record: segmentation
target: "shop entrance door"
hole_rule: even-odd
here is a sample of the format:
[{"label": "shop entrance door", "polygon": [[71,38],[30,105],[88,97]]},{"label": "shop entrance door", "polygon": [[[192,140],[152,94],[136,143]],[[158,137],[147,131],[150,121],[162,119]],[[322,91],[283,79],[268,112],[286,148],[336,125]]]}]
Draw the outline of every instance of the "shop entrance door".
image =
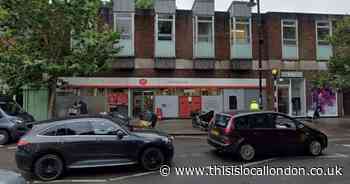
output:
[{"label": "shop entrance door", "polygon": [[150,111],[154,112],[154,92],[152,91],[146,91],[140,90],[138,91],[134,91],[133,96],[133,116],[135,117],[139,117],[140,114],[145,111]]},{"label": "shop entrance door", "polygon": [[278,88],[278,110],[280,113],[289,114],[290,111],[289,106],[290,106],[289,101],[290,96],[289,93],[289,85],[279,85]]},{"label": "shop entrance door", "polygon": [[190,118],[191,114],[192,113],[190,112],[201,111],[201,98],[200,96],[190,97],[186,96],[182,96],[180,97],[179,98],[179,117],[182,118]]},{"label": "shop entrance door", "polygon": [[346,116],[350,117],[350,91],[346,91],[348,92],[344,92],[343,98],[344,114]]}]

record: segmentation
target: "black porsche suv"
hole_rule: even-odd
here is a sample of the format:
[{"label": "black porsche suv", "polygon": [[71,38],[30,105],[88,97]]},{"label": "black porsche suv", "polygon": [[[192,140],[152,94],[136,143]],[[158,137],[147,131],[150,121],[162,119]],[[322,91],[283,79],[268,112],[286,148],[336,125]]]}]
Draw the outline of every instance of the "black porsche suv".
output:
[{"label": "black porsche suv", "polygon": [[146,170],[157,170],[160,166],[171,162],[174,153],[173,138],[164,133],[153,130],[134,131],[132,132],[122,125],[111,118],[104,116],[91,116],[87,117],[80,117],[56,120],[37,125],[25,136],[18,142],[18,148],[16,154],[16,160],[18,168],[23,171],[30,172],[43,181],[47,181],[54,180],[61,176],[66,169],[71,169],[97,167],[115,166],[139,164]]}]

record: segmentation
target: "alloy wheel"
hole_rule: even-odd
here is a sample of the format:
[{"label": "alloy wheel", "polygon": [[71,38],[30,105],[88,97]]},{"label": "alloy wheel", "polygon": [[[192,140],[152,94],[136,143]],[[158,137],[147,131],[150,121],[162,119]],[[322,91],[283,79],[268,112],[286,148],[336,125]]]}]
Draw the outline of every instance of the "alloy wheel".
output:
[{"label": "alloy wheel", "polygon": [[312,155],[317,156],[321,154],[322,152],[322,147],[320,142],[318,141],[312,141],[309,146],[309,150]]},{"label": "alloy wheel", "polygon": [[148,148],[150,149],[146,149],[143,154],[141,160],[143,167],[147,170],[156,170],[160,168],[160,167],[164,162],[164,156],[160,149],[154,148]]},{"label": "alloy wheel", "polygon": [[62,173],[63,171],[63,164],[60,158],[54,155],[46,155],[48,156],[41,157],[35,164],[35,173],[38,178],[44,181],[49,181],[57,179]]},{"label": "alloy wheel", "polygon": [[243,160],[247,161],[251,161],[255,156],[255,151],[254,147],[249,144],[245,144],[241,146],[240,151],[240,155]]}]

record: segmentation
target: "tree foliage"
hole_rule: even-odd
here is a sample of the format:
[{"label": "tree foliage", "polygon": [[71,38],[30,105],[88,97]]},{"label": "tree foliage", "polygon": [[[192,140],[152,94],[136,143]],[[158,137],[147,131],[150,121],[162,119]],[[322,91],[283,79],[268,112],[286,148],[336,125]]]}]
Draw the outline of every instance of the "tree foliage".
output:
[{"label": "tree foliage", "polygon": [[149,9],[153,8],[154,2],[153,0],[136,0],[136,7],[142,9]]},{"label": "tree foliage", "polygon": [[317,86],[322,87],[329,86],[340,89],[350,88],[350,17],[346,17],[338,22],[337,21],[336,27],[332,35],[329,39],[330,42],[334,48],[334,56],[330,60],[328,66],[329,69],[328,72],[317,76],[314,82]]},{"label": "tree foliage", "polygon": [[57,79],[63,76],[75,76],[82,75],[86,76],[108,68],[113,55],[117,53],[119,49],[113,48],[113,45],[117,43],[118,35],[110,27],[104,23],[99,15],[101,4],[101,0],[12,0],[10,1],[0,1],[0,18],[3,17],[2,26],[5,30],[6,34],[1,34],[0,51],[0,77],[9,87],[11,92],[18,92],[24,87],[49,87],[50,91],[50,102],[53,103]]}]

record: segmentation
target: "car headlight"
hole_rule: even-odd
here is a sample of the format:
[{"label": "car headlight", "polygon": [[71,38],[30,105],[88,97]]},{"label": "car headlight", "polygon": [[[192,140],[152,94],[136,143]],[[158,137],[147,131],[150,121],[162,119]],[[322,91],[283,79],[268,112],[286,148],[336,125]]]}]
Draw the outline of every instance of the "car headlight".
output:
[{"label": "car headlight", "polygon": [[18,125],[22,124],[25,122],[23,120],[19,119],[11,119],[10,121]]},{"label": "car headlight", "polygon": [[164,142],[167,144],[171,144],[173,142],[174,138],[173,136],[170,136],[166,138],[165,137]]}]

